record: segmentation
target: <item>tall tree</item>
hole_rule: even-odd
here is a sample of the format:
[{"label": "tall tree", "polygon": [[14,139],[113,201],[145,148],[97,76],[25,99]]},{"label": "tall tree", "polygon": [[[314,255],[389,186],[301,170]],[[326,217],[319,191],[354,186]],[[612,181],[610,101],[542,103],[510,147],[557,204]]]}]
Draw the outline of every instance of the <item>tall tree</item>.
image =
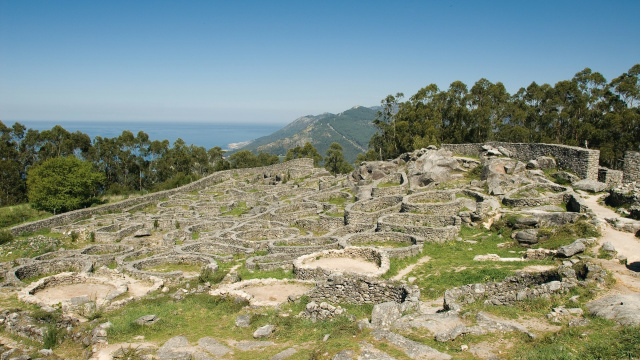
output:
[{"label": "tall tree", "polygon": [[326,154],[324,167],[333,175],[340,174],[344,174],[353,171],[353,167],[344,159],[342,146],[334,141],[330,146]]}]

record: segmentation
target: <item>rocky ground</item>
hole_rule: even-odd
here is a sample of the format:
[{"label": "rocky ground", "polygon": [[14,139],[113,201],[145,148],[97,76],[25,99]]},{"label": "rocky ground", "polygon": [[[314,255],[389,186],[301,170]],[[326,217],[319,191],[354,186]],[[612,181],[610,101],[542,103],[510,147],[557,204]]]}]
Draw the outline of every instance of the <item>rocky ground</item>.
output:
[{"label": "rocky ground", "polygon": [[[526,359],[638,358],[640,311],[640,222],[634,218],[636,203],[633,185],[609,193],[600,191],[607,185],[583,180],[556,168],[554,158],[544,157],[525,162],[512,159],[498,149],[488,148],[480,158],[457,157],[443,150],[423,149],[386,162],[367,162],[346,176],[335,177],[302,161],[290,162],[290,166],[221,173],[209,185],[172,194],[164,199],[142,203],[116,213],[95,215],[33,235],[25,234],[0,249],[4,282],[0,300],[1,360],[41,358],[134,359]],[[614,196],[616,208],[604,205],[606,196]],[[366,251],[347,251],[351,246],[373,248]]]}]

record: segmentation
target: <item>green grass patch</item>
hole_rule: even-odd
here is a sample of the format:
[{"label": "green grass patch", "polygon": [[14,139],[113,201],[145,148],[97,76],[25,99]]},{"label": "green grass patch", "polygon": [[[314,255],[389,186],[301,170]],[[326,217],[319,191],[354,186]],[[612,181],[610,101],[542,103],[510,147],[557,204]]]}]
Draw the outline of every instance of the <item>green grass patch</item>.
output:
[{"label": "green grass patch", "polygon": [[143,269],[146,271],[161,273],[177,271],[181,271],[187,273],[192,273],[194,272],[199,273],[203,266],[202,264],[180,263],[164,263],[166,264],[161,264],[151,267]]},{"label": "green grass patch", "polygon": [[331,204],[335,205],[339,207],[344,207],[345,203],[348,201],[347,198],[343,197],[331,197],[327,202]]},{"label": "green grass patch", "polygon": [[[414,268],[409,276],[415,276],[417,279],[415,284],[421,288],[422,297],[426,299],[436,298],[443,295],[444,291],[451,288],[468,284],[492,281],[502,281],[505,277],[513,275],[515,271],[530,265],[545,265],[554,264],[552,259],[521,262],[500,262],[502,263],[473,261],[474,256],[478,254],[497,254],[502,257],[510,257],[519,256],[520,252],[525,252],[525,248],[515,244],[508,248],[501,248],[496,245],[511,240],[500,236],[497,232],[487,230],[483,228],[474,228],[463,226],[460,233],[463,240],[472,240],[478,243],[472,244],[461,241],[451,241],[443,243],[426,243],[422,254],[430,256],[431,260]],[[412,261],[403,258],[402,261]],[[394,263],[392,258],[392,268]]]},{"label": "green grass patch", "polygon": [[385,188],[390,187],[399,186],[402,184],[398,182],[382,182],[384,183],[380,183],[375,187],[380,188]]},{"label": "green grass patch", "polygon": [[54,214],[44,211],[36,210],[28,204],[22,204],[18,205],[6,206],[0,208],[0,229],[11,227],[24,223],[43,219],[51,216]]},{"label": "green grass patch", "polygon": [[277,279],[294,279],[295,275],[292,270],[279,269],[266,271],[256,270],[252,271],[243,267],[237,270],[238,275],[241,280],[274,278]]}]

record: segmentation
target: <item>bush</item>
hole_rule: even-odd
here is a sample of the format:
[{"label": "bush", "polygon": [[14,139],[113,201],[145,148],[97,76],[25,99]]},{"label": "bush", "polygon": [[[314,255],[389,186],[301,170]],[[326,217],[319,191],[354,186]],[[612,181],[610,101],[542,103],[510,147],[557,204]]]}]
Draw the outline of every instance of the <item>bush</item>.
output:
[{"label": "bush", "polygon": [[2,230],[4,231],[0,231],[0,245],[7,243],[8,243],[14,240],[14,236],[13,235],[10,231],[6,230]]},{"label": "bush", "polygon": [[55,325],[50,325],[44,335],[43,340],[43,348],[47,349],[51,349],[55,348],[58,344],[59,339],[61,339],[63,334],[62,335],[62,330],[58,329]]},{"label": "bush", "polygon": [[76,242],[78,240],[79,236],[79,234],[75,231],[71,231],[70,236],[71,242]]},{"label": "bush", "polygon": [[90,242],[95,242],[95,232],[93,231],[91,232],[90,233],[90,238],[89,236]]},{"label": "bush", "polygon": [[104,174],[94,170],[93,165],[89,162],[72,157],[60,157],[50,159],[40,164],[31,167],[27,175],[28,197],[30,202],[36,209],[59,213],[74,210],[91,204],[105,178]]}]

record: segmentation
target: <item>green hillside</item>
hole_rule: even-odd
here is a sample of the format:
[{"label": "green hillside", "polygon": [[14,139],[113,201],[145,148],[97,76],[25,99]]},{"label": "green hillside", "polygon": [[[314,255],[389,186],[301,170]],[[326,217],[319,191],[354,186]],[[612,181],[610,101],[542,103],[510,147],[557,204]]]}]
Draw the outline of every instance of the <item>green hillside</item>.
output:
[{"label": "green hillside", "polygon": [[263,151],[272,154],[284,156],[288,150],[297,146],[304,146],[305,142],[309,142],[317,149],[320,154],[324,156],[331,143],[336,142],[342,146],[345,159],[352,163],[358,154],[366,152],[370,138],[377,131],[372,122],[375,118],[377,111],[371,108],[357,106],[338,114],[326,113],[314,116],[305,116],[298,119],[272,134],[257,139],[245,146],[236,150]]}]

